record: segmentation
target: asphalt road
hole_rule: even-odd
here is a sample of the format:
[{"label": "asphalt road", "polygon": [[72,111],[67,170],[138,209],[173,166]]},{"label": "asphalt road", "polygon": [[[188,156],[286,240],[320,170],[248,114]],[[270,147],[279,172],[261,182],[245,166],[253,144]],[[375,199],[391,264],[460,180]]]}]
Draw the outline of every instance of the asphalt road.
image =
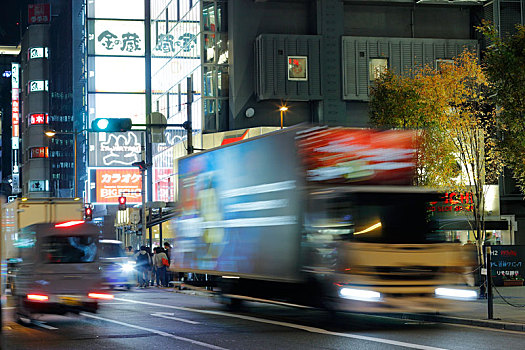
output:
[{"label": "asphalt road", "polygon": [[[171,290],[151,289],[117,293],[114,301],[105,302],[98,314],[83,314],[79,316],[43,316],[39,323],[30,327],[25,327],[8,320],[4,326],[3,338],[3,349],[54,349],[113,349],[302,349],[447,349],[524,349],[525,333],[464,326],[417,322],[374,316],[350,314],[331,314],[318,310],[307,310],[256,303],[249,303],[239,312],[228,311],[224,306],[201,294],[176,293]],[[7,309],[3,314],[8,314],[13,310]]]}]

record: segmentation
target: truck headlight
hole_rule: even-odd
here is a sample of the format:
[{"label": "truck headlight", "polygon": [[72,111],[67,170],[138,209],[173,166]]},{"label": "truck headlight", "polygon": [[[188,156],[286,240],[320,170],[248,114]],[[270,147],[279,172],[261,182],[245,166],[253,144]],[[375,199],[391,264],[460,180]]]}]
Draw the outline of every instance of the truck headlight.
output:
[{"label": "truck headlight", "polygon": [[352,288],[342,287],[339,292],[340,296],[346,299],[356,300],[363,301],[376,302],[381,300],[381,294],[378,292],[370,290],[356,289]]},{"label": "truck headlight", "polygon": [[444,298],[453,299],[466,300],[470,300],[477,299],[478,295],[476,291],[472,290],[463,289],[447,288],[436,288],[435,290],[435,294],[437,297]]}]

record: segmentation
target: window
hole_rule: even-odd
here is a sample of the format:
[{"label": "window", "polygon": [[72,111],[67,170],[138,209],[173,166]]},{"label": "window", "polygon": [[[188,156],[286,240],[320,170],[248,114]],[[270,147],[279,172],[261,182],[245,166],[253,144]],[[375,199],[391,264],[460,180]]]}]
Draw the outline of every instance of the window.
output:
[{"label": "window", "polygon": [[42,256],[42,260],[48,263],[86,263],[93,262],[95,259],[97,251],[96,240],[94,236],[52,236],[48,237],[45,237],[42,243],[42,248],[41,252]]},{"label": "window", "polygon": [[288,80],[297,81],[307,81],[308,79],[307,70],[308,72],[307,57],[305,56],[288,56]]},{"label": "window", "polygon": [[388,59],[386,58],[371,58],[369,62],[369,77],[370,81],[374,81],[380,78],[381,75],[387,71],[388,67]]},{"label": "window", "polygon": [[436,62],[436,70],[441,72],[442,71],[444,66],[447,65],[452,65],[454,64],[454,60],[450,59],[436,59],[435,64]]}]

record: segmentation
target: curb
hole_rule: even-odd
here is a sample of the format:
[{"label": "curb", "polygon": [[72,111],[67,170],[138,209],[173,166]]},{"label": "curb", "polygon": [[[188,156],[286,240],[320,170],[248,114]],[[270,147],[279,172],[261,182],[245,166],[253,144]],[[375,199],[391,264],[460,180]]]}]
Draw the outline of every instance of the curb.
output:
[{"label": "curb", "polygon": [[[449,316],[421,314],[401,314],[403,315],[397,315],[397,319],[398,318],[410,320],[427,321],[445,323],[466,325],[489,328],[525,332],[525,324],[494,320],[471,319]],[[396,314],[391,315],[391,317],[396,317]]]}]

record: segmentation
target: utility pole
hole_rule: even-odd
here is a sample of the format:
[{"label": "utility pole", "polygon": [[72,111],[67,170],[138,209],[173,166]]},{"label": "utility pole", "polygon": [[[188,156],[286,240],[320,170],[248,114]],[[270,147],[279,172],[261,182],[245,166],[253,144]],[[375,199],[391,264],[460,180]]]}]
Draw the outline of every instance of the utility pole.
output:
[{"label": "utility pole", "polygon": [[192,111],[193,93],[193,89],[192,76],[190,75],[187,79],[187,122],[186,120],[187,126],[185,128],[187,132],[187,154],[191,154],[193,153],[192,130]]}]

